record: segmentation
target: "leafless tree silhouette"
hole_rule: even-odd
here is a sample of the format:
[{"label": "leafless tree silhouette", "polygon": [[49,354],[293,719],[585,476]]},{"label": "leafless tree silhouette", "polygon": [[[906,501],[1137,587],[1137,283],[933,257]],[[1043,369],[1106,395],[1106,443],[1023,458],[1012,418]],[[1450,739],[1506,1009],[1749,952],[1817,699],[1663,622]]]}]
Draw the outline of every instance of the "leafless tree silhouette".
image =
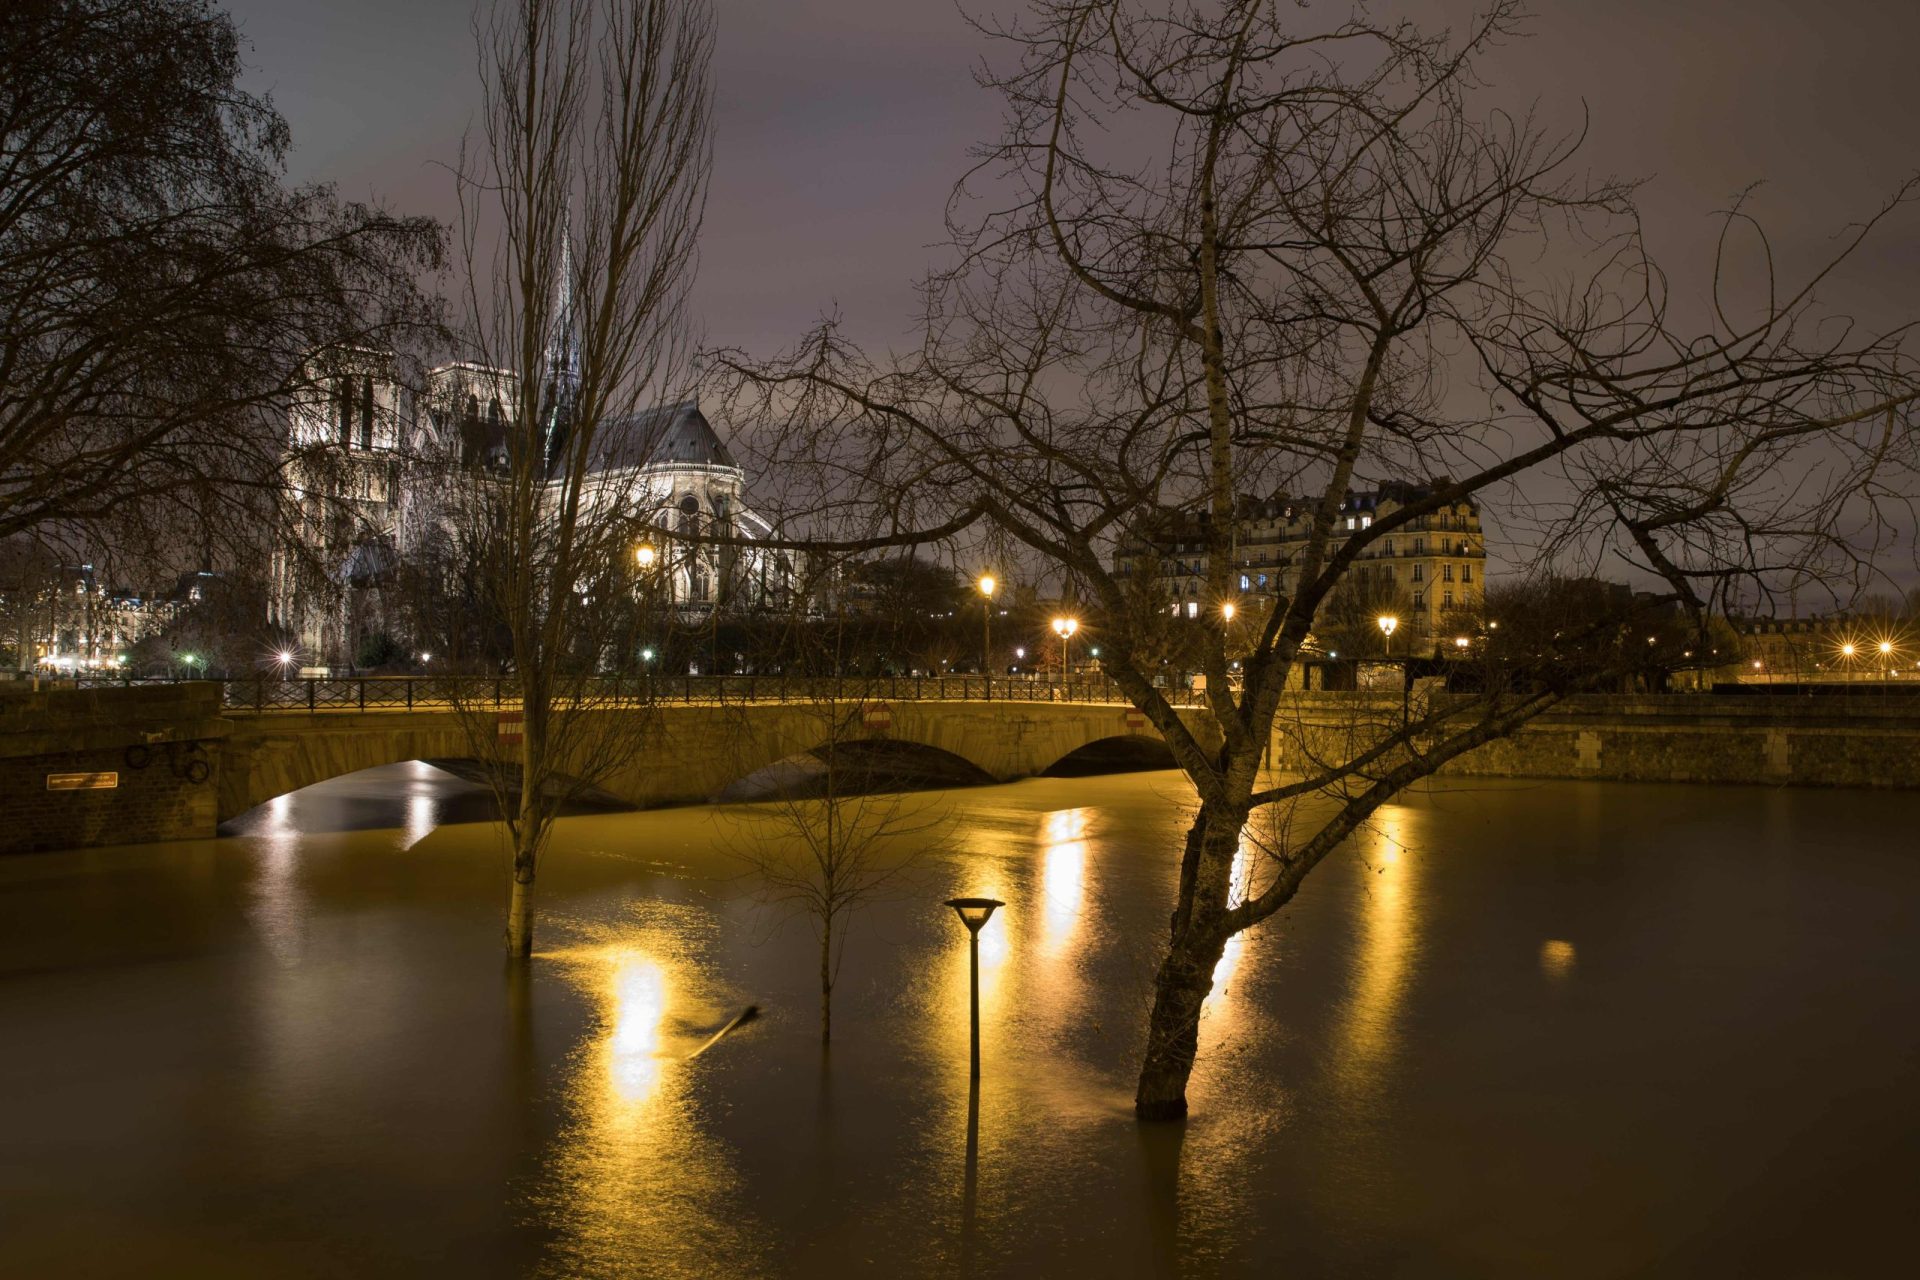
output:
[{"label": "leafless tree silhouette", "polygon": [[[1540,665],[1457,697],[1410,699],[1330,758],[1279,756],[1298,777],[1276,777],[1262,766],[1323,606],[1391,540],[1456,519],[1461,501],[1498,498],[1548,566],[1629,565],[1694,616],[1802,573],[1831,577],[1855,567],[1850,531],[1894,515],[1912,491],[1914,381],[1899,329],[1873,333],[1838,319],[1814,298],[1839,261],[1912,198],[1911,185],[1843,237],[1832,261],[1782,286],[1744,208],[1729,212],[1709,312],[1695,323],[1674,306],[1639,233],[1630,183],[1582,178],[1573,167],[1580,139],[1483,103],[1475,57],[1520,27],[1520,6],[1501,0],[1457,37],[1265,0],[1162,4],[1119,0],[1034,0],[1018,20],[985,28],[1011,55],[982,78],[1004,103],[1005,135],[985,147],[950,205],[956,261],[926,284],[925,341],[907,358],[870,361],[829,320],[780,360],[724,359],[765,420],[792,423],[784,447],[841,479],[835,497],[938,531],[978,515],[1076,583],[1099,610],[1103,667],[1163,735],[1198,794],[1146,1032],[1135,1109],[1146,1120],[1184,1116],[1202,1006],[1225,941],[1288,904],[1306,876],[1382,804],[1417,780],[1607,676],[1599,668]],[[1257,634],[1235,637],[1243,678],[1230,682],[1224,629],[1206,632],[1204,724],[1177,715],[1142,639],[1156,634],[1114,552],[1178,521],[1207,517],[1206,566],[1214,599],[1229,599],[1236,498],[1276,491],[1311,511],[1310,530]],[[1346,494],[1370,482],[1440,477],[1420,498],[1356,531],[1335,525]],[[1259,810],[1259,850],[1238,890],[1232,868]]]}]

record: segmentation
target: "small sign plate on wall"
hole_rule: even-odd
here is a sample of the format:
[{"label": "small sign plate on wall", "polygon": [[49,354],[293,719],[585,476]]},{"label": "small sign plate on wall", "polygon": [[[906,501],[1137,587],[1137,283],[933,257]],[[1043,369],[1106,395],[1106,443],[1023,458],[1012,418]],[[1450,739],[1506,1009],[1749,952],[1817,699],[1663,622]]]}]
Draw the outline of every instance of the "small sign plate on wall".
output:
[{"label": "small sign plate on wall", "polygon": [[48,791],[67,791],[117,789],[119,772],[101,772],[50,773],[46,777],[46,787]]}]

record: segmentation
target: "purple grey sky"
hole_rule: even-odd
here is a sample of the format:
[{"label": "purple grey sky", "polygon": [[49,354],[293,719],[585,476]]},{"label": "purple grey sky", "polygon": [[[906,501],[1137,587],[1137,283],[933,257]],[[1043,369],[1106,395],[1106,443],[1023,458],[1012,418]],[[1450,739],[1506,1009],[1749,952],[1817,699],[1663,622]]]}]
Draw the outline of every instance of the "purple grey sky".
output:
[{"label": "purple grey sky", "polygon": [[[941,259],[942,206],[972,143],[996,131],[997,105],[970,77],[985,47],[949,0],[719,0],[717,154],[696,299],[707,342],[768,354],[792,341],[825,308],[840,308],[852,335],[873,349],[912,344],[915,278]],[[1641,199],[1650,239],[1680,298],[1701,299],[1718,210],[1746,184],[1766,180],[1756,205],[1788,270],[1830,249],[1829,238],[1920,167],[1920,99],[1912,57],[1920,44],[1920,4],[1890,0],[1540,0],[1532,33],[1482,64],[1501,102],[1519,111],[1537,100],[1546,119],[1569,124],[1591,110],[1587,163],[1596,172],[1649,179]],[[344,194],[448,218],[452,209],[449,163],[478,103],[469,0],[227,0],[251,43],[251,88],[269,90],[294,131],[293,178],[337,182]],[[1920,213],[1907,213],[1826,292],[1869,323],[1910,312],[1920,300]],[[1375,15],[1458,25],[1473,11],[1469,0],[1374,4]],[[980,7],[1007,11],[1018,0],[979,0]],[[1904,579],[1910,564],[1882,565]]]},{"label": "purple grey sky", "polygon": [[[949,0],[719,0],[717,153],[698,300],[709,340],[763,350],[791,339],[820,309],[838,303],[856,335],[880,343],[907,339],[915,305],[911,282],[938,257],[943,202],[972,142],[994,131],[996,106],[969,75],[983,47]],[[1651,178],[1644,200],[1655,245],[1667,262],[1697,261],[1713,229],[1708,215],[1747,183],[1767,180],[1759,208],[1790,257],[1819,251],[1828,235],[1920,166],[1919,5],[1873,0],[1542,0],[1533,36],[1499,51],[1488,71],[1502,98],[1520,107],[1537,98],[1549,118],[1575,120],[1584,100],[1594,119],[1587,155],[1595,170]],[[349,196],[377,196],[403,210],[449,215],[451,185],[445,172],[478,101],[467,0],[229,0],[251,44],[252,87],[270,90],[294,130],[293,176],[336,182]],[[1920,218],[1908,219],[1844,285],[1865,303],[1892,306],[1920,296]],[[1451,0],[1375,5],[1376,13],[1458,23],[1471,7]]]}]

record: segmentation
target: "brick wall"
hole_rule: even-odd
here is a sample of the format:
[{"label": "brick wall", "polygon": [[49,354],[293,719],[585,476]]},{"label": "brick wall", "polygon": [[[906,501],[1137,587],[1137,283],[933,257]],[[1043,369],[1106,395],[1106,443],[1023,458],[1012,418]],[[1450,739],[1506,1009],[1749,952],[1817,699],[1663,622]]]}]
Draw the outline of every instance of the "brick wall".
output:
[{"label": "brick wall", "polygon": [[[218,715],[218,690],[209,684],[122,689],[49,690],[0,697],[0,854],[212,836],[217,818],[218,751],[211,749],[232,726]],[[49,774],[114,774],[116,786],[103,789],[49,790]]]}]

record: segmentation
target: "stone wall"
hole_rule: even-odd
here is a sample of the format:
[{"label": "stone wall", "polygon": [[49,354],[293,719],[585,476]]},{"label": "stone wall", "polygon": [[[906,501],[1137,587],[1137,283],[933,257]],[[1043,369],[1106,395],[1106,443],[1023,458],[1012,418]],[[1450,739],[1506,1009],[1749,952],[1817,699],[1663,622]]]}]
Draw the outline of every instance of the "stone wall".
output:
[{"label": "stone wall", "polygon": [[[132,843],[211,836],[217,821],[217,746],[232,726],[219,716],[217,689],[211,685],[182,685],[133,688],[12,692],[0,698],[0,853]],[[63,783],[95,783],[67,789]]]},{"label": "stone wall", "polygon": [[[1920,788],[1920,700],[1902,698],[1718,697],[1711,695],[1595,696],[1571,699],[1510,737],[1484,746],[1442,768],[1442,774],[1493,777],[1893,788]],[[1272,760],[1282,769],[1300,769],[1309,751],[1325,758],[1352,750],[1399,720],[1400,699],[1375,695],[1317,694],[1290,699],[1274,735]]]}]

